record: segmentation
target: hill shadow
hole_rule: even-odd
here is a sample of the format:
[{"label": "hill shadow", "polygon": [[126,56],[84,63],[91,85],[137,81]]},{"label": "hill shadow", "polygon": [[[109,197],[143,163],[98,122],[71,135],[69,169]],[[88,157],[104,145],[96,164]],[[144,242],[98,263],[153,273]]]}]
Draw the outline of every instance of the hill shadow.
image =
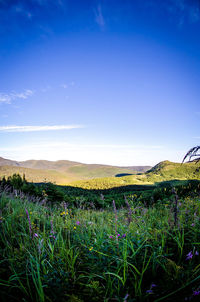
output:
[{"label": "hill shadow", "polygon": [[115,177],[119,177],[128,176],[134,175],[135,174],[127,173],[119,173],[121,174],[116,174]]}]

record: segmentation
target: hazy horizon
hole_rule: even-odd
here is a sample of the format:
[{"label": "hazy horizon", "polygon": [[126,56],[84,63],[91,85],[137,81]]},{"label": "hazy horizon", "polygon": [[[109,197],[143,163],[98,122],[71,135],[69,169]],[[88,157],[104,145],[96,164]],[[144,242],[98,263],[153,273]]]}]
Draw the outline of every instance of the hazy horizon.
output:
[{"label": "hazy horizon", "polygon": [[121,166],[147,165],[152,166],[163,160],[181,162],[185,154],[190,148],[199,144],[200,138],[199,130],[200,118],[199,98],[200,54],[200,6],[197,0],[168,0],[161,3],[156,0],[149,1],[95,0],[80,1],[62,0],[17,0],[13,1],[0,1],[0,77],[0,157],[16,160],[40,159],[53,160],[67,160],[88,163]]}]

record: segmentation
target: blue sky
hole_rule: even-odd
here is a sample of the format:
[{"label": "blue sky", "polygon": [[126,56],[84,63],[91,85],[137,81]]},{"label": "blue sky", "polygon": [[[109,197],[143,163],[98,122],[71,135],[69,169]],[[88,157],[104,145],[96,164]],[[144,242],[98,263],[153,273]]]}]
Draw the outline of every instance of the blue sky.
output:
[{"label": "blue sky", "polygon": [[199,103],[200,88],[199,84],[200,72],[200,6],[196,0],[168,0],[164,1],[152,0],[110,0],[104,1],[88,0],[84,1],[72,0],[0,0],[0,156],[16,160],[37,159],[57,160],[62,159],[73,160],[88,163],[96,163],[118,165],[153,165],[163,160],[180,162],[187,150],[200,143],[200,108]]}]

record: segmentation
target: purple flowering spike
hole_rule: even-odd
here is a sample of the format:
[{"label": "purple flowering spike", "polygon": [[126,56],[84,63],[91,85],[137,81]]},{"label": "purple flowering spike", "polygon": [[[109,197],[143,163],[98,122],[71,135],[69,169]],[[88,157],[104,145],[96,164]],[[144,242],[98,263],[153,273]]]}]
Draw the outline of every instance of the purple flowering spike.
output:
[{"label": "purple flowering spike", "polygon": [[195,296],[200,295],[200,291],[198,289],[197,291],[193,291],[193,296]]},{"label": "purple flowering spike", "polygon": [[186,260],[188,260],[192,259],[193,255],[191,250],[187,255]]},{"label": "purple flowering spike", "polygon": [[29,229],[30,235],[32,234],[32,230],[30,218],[28,210],[25,208],[25,210],[26,212],[29,225]]},{"label": "purple flowering spike", "polygon": [[149,289],[151,290],[147,290],[146,293],[151,294],[153,293],[153,290]]}]

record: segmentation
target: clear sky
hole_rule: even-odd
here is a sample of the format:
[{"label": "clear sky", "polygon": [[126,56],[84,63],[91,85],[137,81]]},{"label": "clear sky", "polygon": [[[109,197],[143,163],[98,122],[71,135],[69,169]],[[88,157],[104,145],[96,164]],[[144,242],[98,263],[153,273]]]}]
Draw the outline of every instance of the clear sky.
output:
[{"label": "clear sky", "polygon": [[0,156],[16,160],[37,159],[57,160],[61,159],[72,160],[88,163],[96,163],[118,165],[153,165],[163,160],[180,162],[187,151],[192,147],[200,144],[200,7],[198,0],[103,0],[0,0]]}]

